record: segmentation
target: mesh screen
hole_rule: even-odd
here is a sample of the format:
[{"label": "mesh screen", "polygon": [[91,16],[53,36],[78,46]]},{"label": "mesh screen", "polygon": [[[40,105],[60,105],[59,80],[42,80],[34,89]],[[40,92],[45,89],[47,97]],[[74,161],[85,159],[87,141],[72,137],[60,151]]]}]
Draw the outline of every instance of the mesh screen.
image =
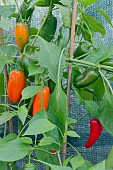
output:
[{"label": "mesh screen", "polygon": [[[113,143],[113,137],[112,137],[104,130],[101,136],[97,142],[89,149],[85,149],[84,144],[88,137],[89,133],[89,121],[91,117],[87,117],[82,121],[75,126],[75,130],[81,137],[80,139],[76,138],[68,138],[68,142],[70,142],[73,146],[77,148],[77,149],[83,156],[83,157],[87,159],[93,163],[96,163],[106,159],[107,156]],[[92,5],[87,9],[87,13],[99,19],[106,28],[106,35],[104,39],[102,39],[100,34],[96,33],[95,36],[95,41],[97,42],[101,42],[107,45],[113,43],[113,30],[111,27],[102,16],[98,13],[96,11],[94,8],[99,8],[104,9],[111,19],[113,18],[113,1],[111,0],[100,0],[99,2],[95,3]],[[83,105],[80,105],[76,98],[74,94],[72,95],[71,96],[71,102],[70,117],[72,117],[78,119],[86,113],[87,113]],[[35,14],[34,12],[32,23],[33,26],[39,27],[45,14],[47,13],[47,8],[42,8],[36,7]],[[15,21],[13,18],[11,21],[11,27],[9,32],[4,32],[4,34],[9,35],[10,35],[11,39],[11,42],[15,42],[13,32]],[[62,21],[60,12],[58,10],[53,13],[58,17],[58,29],[60,26]],[[26,161],[26,157],[22,160],[17,162],[17,165],[18,169],[22,169],[22,168]],[[67,152],[67,156],[74,155],[75,155],[75,153],[68,145]],[[1,137],[3,134],[3,126],[1,126],[0,131]],[[43,170],[44,168],[45,167],[41,165],[37,167],[39,168],[37,169]],[[13,4],[14,2],[13,0],[9,0],[8,2],[9,4]],[[18,4],[20,4],[22,0],[18,0]],[[0,0],[0,5],[2,5],[2,1]]]}]

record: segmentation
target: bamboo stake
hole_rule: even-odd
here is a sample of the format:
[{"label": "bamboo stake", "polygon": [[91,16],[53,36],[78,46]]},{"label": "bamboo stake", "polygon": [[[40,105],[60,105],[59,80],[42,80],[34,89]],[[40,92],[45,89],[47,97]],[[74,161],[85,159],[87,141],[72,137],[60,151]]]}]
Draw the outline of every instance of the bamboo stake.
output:
[{"label": "bamboo stake", "polygon": [[[77,6],[78,0],[74,0],[73,4],[72,19],[71,31],[70,44],[70,50],[69,52],[71,60],[73,57],[74,44],[75,34],[75,28],[76,20]],[[70,107],[70,88],[71,78],[72,68],[72,64],[70,63],[68,67],[68,73],[67,88],[67,107],[69,113]],[[66,138],[66,142],[63,147],[62,154],[62,161],[63,163],[66,157],[67,143],[67,136]]]}]

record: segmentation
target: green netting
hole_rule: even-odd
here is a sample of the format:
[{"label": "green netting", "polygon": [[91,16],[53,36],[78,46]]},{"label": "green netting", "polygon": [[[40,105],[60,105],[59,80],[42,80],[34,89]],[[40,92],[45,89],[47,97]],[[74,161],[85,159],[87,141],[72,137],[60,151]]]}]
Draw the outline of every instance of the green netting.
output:
[{"label": "green netting", "polygon": [[[91,117],[90,116],[86,118],[78,124],[75,127],[76,132],[82,137],[79,139],[68,138],[68,140],[72,145],[76,147],[79,152],[83,155],[83,157],[87,159],[93,163],[96,163],[101,161],[105,159],[107,156],[113,143],[113,137],[110,135],[104,130],[101,136],[97,142],[89,149],[85,149],[84,144],[89,134],[89,121]],[[100,14],[98,14],[94,8],[99,8],[104,9],[111,19],[113,18],[113,0],[100,0],[100,1],[90,6],[91,7],[87,9],[87,13],[94,16],[99,19],[106,28],[106,35],[104,39],[102,39],[101,35],[97,33],[96,35],[95,33],[95,41],[97,42],[101,42],[107,45],[113,43],[113,30],[112,28]],[[70,117],[72,117],[78,119],[86,113],[88,113],[87,112],[82,104],[81,106],[75,97],[74,93],[72,96],[71,94],[71,104]],[[39,27],[45,14],[47,13],[47,8],[39,8],[37,7],[35,12],[33,16],[32,25],[35,26]],[[15,42],[13,32],[15,21],[14,19],[11,20],[12,24],[9,32],[4,32],[5,34],[9,34],[11,37],[11,42]],[[21,170],[26,161],[26,158],[22,160],[17,162],[17,167]],[[61,24],[61,16],[58,10],[54,12],[58,19],[58,29]],[[67,152],[67,156],[74,155],[75,153],[68,145]],[[0,134],[2,137],[3,127],[1,125]],[[39,166],[38,170],[39,169],[42,170],[44,169],[43,167],[45,166]],[[13,4],[13,0],[9,0],[9,4]],[[19,5],[21,2],[22,1],[18,0]],[[0,4],[2,4],[2,1],[0,0]]]}]

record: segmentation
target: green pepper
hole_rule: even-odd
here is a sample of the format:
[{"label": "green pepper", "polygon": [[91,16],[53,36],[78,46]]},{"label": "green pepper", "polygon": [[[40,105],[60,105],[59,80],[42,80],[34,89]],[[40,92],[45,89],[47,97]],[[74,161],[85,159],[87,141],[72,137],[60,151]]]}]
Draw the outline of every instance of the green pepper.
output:
[{"label": "green pepper", "polygon": [[[20,13],[18,13],[16,18],[16,22],[20,22],[22,19],[26,21],[28,23],[30,23],[31,18],[34,10],[35,9],[34,6],[30,8],[29,7],[31,1],[28,1],[28,2],[25,0],[24,0],[20,7]],[[20,16],[21,13],[21,18]]]},{"label": "green pepper", "polygon": [[85,70],[85,71],[79,74],[77,74],[79,75],[75,77],[74,82],[75,87],[80,88],[86,87],[87,86],[91,84],[97,80],[99,76],[98,72],[94,70],[88,69]]},{"label": "green pepper", "polygon": [[28,163],[24,166],[23,170],[36,170],[36,166],[35,165],[31,163]]},{"label": "green pepper", "polygon": [[49,42],[52,40],[56,30],[57,24],[57,18],[52,14],[50,14],[47,19],[45,23],[41,29],[40,33],[39,34],[42,38]]},{"label": "green pepper", "polygon": [[100,64],[109,66],[113,67],[113,58],[111,58],[113,57],[109,58],[101,62],[100,63]]},{"label": "green pepper", "polygon": [[58,43],[57,42],[58,46],[62,49],[61,50],[68,45],[68,44],[70,37],[70,28],[67,28],[63,25],[62,25],[59,30]]},{"label": "green pepper", "polygon": [[74,58],[78,57],[87,53],[91,51],[92,49],[91,50],[91,45],[87,42],[80,42],[79,46],[74,50]]},{"label": "green pepper", "polygon": [[[50,6],[50,0],[39,0],[34,4],[37,6],[45,7]],[[53,0],[53,4],[58,4],[56,3],[61,4],[59,1],[60,0]]]},{"label": "green pepper", "polygon": [[50,93],[53,93],[54,91],[55,85],[56,85],[54,81],[51,79],[49,79],[48,82],[48,86],[50,89]]}]

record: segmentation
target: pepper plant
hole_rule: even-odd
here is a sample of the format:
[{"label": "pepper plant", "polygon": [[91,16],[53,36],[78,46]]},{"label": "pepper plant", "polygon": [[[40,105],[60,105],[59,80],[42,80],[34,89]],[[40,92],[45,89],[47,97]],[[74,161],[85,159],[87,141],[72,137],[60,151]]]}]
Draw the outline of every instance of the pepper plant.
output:
[{"label": "pepper plant", "polygon": [[[113,169],[112,159],[113,155],[113,147],[107,159],[95,165],[84,159],[74,146],[69,143],[66,136],[81,138],[72,128],[73,123],[77,126],[78,121],[70,117],[69,112],[70,111],[69,102],[70,90],[75,93],[80,102],[84,104],[88,114],[84,115],[80,120],[84,119],[87,115],[91,114],[93,117],[90,122],[90,133],[88,141],[86,141],[85,147],[91,147],[98,139],[102,132],[103,128],[113,136],[113,118],[112,113],[113,107],[112,103],[113,99],[113,90],[111,85],[113,80],[112,71],[113,73],[113,44],[107,46],[99,43],[96,43],[94,39],[95,33],[100,33],[103,39],[106,33],[105,28],[98,19],[88,14],[87,11],[91,4],[95,3],[97,0],[42,0],[23,0],[20,7],[17,1],[15,0],[13,5],[8,5],[6,1],[3,0],[3,5],[0,5],[0,13],[1,17],[0,26],[1,27],[0,34],[1,45],[0,48],[0,56],[1,60],[0,65],[0,83],[1,81],[0,95],[3,99],[0,105],[0,125],[4,125],[4,134],[0,139],[0,170],[6,170],[8,166],[12,170],[16,170],[16,161],[20,160],[27,156],[28,160],[23,168],[24,170],[31,169],[33,170],[37,168],[32,161],[45,165],[45,169],[58,170],[76,170]],[[33,27],[32,24],[33,15],[37,7],[47,7],[48,11],[44,17],[40,26],[41,27]],[[14,18],[14,29],[15,43],[10,43],[10,32],[8,36],[2,34],[2,30],[9,31],[11,18]],[[104,10],[91,8],[98,11],[113,28],[111,20]],[[66,148],[67,142],[74,150],[76,154],[69,157],[66,157]],[[58,9],[61,12],[62,20],[61,26],[57,25],[58,19],[53,12]],[[16,124],[17,130],[14,132],[13,121],[18,120]],[[10,134],[7,129],[7,122],[9,121]],[[42,135],[41,139],[37,138],[40,133]]]}]

